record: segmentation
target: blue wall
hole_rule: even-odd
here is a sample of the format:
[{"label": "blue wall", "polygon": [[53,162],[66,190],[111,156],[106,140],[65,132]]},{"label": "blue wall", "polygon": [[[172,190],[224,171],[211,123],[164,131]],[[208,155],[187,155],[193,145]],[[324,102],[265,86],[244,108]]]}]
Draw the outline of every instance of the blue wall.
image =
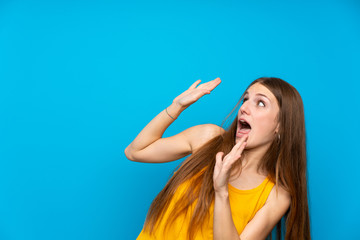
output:
[{"label": "blue wall", "polygon": [[235,1],[132,1],[128,3],[116,1],[13,1],[0,1],[0,234],[0,239],[9,240],[82,239],[95,240],[135,239],[141,230],[150,203],[165,184],[173,169],[185,159],[163,164],[150,164],[131,162],[125,158],[124,149],[151,119],[171,104],[172,100],[199,78],[204,82],[220,77],[223,81],[210,95],[206,95],[188,109],[168,128],[163,137],[171,136],[193,125],[208,123],[220,124],[236,103],[247,85],[256,78],[263,76],[280,77],[294,85],[302,95],[305,108],[307,133],[311,228],[313,239],[360,239],[358,228],[360,211],[358,179],[360,163],[358,155],[359,115],[358,91],[359,87],[360,23],[360,4],[356,1]]}]

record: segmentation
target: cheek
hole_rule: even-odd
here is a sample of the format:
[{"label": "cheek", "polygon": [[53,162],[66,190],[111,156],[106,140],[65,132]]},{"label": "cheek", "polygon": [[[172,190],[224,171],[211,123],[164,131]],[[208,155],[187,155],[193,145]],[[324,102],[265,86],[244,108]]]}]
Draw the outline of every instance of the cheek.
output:
[{"label": "cheek", "polygon": [[269,117],[263,117],[263,118],[259,120],[258,130],[263,133],[266,134],[273,132],[277,125],[274,119]]}]

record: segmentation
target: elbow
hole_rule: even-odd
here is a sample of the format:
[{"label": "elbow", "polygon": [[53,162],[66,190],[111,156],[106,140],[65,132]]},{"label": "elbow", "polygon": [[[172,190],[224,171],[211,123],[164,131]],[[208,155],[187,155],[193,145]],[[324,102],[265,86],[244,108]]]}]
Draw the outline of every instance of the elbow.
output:
[{"label": "elbow", "polygon": [[124,153],[127,159],[131,161],[135,161],[135,160],[132,153],[131,152],[129,148],[129,146],[125,148]]}]

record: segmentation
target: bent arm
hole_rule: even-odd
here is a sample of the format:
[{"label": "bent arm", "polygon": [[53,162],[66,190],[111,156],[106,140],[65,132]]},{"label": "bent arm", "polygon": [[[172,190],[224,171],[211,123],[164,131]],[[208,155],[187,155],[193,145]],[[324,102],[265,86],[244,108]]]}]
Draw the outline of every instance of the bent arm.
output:
[{"label": "bent arm", "polygon": [[[126,147],[125,152],[126,157],[130,160],[137,161],[142,161],[136,159],[136,155],[140,152],[145,149],[152,144],[161,139],[165,131],[171,124],[174,120],[167,114],[165,109],[161,112],[147,124],[131,143]],[[178,117],[184,109],[176,103],[172,103],[167,109],[168,113],[174,118]],[[185,150],[185,149],[189,150],[189,147],[182,144],[181,148]],[[177,140],[182,137],[183,136],[178,136]],[[176,146],[172,143],[173,147]]]},{"label": "bent arm", "polygon": [[214,211],[213,234],[213,239],[216,240],[239,240],[240,238],[232,218],[232,215],[230,206],[229,197],[228,193],[224,194],[221,194],[215,193]]},{"label": "bent arm", "polygon": [[172,104],[167,109],[169,114],[164,110],[148,123],[144,128],[125,150],[125,155],[129,160],[143,162],[166,162],[176,160],[189,154],[193,151],[192,142],[196,140],[198,133],[204,128],[200,125],[189,128],[180,133],[168,138],[162,138],[163,134],[169,125],[179,116],[182,111],[195,102],[201,97],[206,94],[209,94],[221,81],[219,77],[209,82],[202,84],[197,87],[201,80],[196,81],[185,91],[174,99]]},{"label": "bent arm", "polygon": [[[164,122],[168,121],[167,118],[171,119],[166,112],[162,112],[155,118],[153,123],[149,123],[129,146],[125,150],[126,157],[130,160],[138,162],[153,163],[160,163],[173,161],[179,159],[195,152],[200,149],[203,145],[211,139],[225,132],[223,128],[214,124],[202,124],[193,126],[173,136],[165,138],[161,137],[164,130],[160,127],[165,125],[161,120],[162,117]],[[147,129],[152,124],[161,124],[157,127],[161,133],[151,133],[151,129]],[[145,139],[141,139],[141,135],[145,136]],[[169,115],[173,113],[168,109]],[[152,134],[158,135],[155,138]],[[141,149],[140,145],[142,145],[144,149]],[[146,134],[150,134],[150,136],[146,136]]]},{"label": "bent arm", "polygon": [[225,239],[232,240],[230,239],[239,240],[256,240],[265,239],[267,235],[271,233],[272,230],[289,208],[291,201],[290,194],[281,187],[279,187],[279,193],[276,197],[275,186],[271,191],[266,202],[262,208],[258,210],[254,217],[246,226],[239,237],[233,221],[232,216],[228,194],[215,194],[214,213],[214,219],[213,228],[214,240]]}]

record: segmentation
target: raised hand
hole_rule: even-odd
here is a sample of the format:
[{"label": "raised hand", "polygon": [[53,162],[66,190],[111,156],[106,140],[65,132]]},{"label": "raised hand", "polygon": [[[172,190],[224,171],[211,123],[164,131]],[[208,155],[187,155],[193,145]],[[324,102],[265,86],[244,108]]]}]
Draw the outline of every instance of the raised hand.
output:
[{"label": "raised hand", "polygon": [[187,90],[178,96],[173,100],[173,102],[179,105],[183,108],[187,108],[190,105],[195,102],[204,95],[206,94],[210,94],[210,93],[215,87],[221,83],[221,82],[220,78],[217,78],[213,80],[202,84],[197,87],[196,87],[201,81],[202,80],[198,80],[193,83]]},{"label": "raised hand", "polygon": [[224,158],[222,158],[224,154],[223,152],[218,152],[216,155],[216,163],[214,168],[213,179],[215,193],[227,193],[228,191],[228,182],[230,175],[230,170],[233,164],[240,158],[243,151],[246,145],[246,140],[247,142],[248,135],[243,135],[240,140]]}]

